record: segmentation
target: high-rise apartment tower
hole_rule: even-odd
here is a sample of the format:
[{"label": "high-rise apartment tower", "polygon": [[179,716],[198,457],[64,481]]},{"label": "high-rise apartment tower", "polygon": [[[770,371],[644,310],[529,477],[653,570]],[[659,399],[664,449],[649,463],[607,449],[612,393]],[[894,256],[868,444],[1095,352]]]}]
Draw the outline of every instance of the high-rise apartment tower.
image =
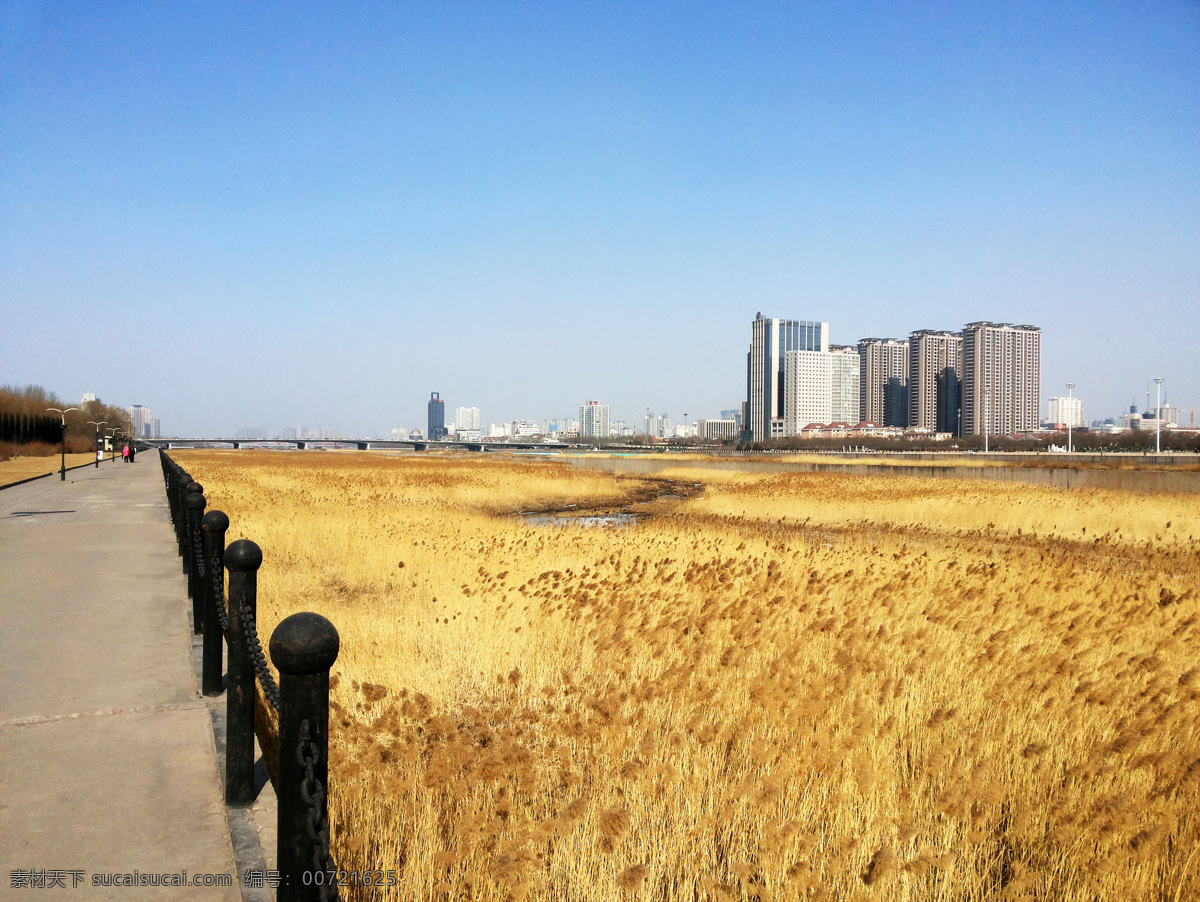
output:
[{"label": "high-rise apartment tower", "polygon": [[610,437],[610,407],[593,400],[580,407],[579,412],[579,435],[583,437],[606,438]]},{"label": "high-rise apartment tower", "polygon": [[860,398],[858,419],[884,426],[907,426],[908,419],[909,342],[893,339],[865,338],[858,343],[860,362],[859,394]]},{"label": "high-rise apartment tower", "polygon": [[909,337],[908,414],[907,425],[957,435],[962,433],[960,418],[961,410],[961,382],[963,370],[963,334],[954,332],[929,330],[917,330]]},{"label": "high-rise apartment tower", "polygon": [[764,318],[760,312],[752,324],[752,341],[747,357],[747,417],[744,430],[751,441],[762,441],[784,435],[784,416],[785,356],[790,351],[828,351],[828,323]]},{"label": "high-rise apartment tower", "polygon": [[1034,326],[974,322],[963,329],[962,434],[1005,435],[1033,431],[1039,427],[1040,399],[1040,329]]}]

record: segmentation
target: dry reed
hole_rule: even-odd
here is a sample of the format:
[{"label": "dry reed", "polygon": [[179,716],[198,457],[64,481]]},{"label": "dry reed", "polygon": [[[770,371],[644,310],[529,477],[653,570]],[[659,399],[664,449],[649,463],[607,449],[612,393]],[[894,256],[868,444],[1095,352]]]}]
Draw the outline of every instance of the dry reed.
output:
[{"label": "dry reed", "polygon": [[1200,790],[1200,596],[1200,514],[1191,498],[899,478],[678,471],[678,478],[705,482],[705,497],[647,505],[656,515],[625,529],[533,528],[507,513],[556,505],[611,506],[645,493],[645,481],[548,462],[474,457],[396,457],[242,452],[179,453],[239,534],[263,545],[259,620],[264,636],[287,614],[308,608],[329,616],[343,635],[333,694],[330,808],[336,860],[346,870],[397,869],[399,886],[352,890],[352,899],[621,899],[1171,900],[1199,898]]}]

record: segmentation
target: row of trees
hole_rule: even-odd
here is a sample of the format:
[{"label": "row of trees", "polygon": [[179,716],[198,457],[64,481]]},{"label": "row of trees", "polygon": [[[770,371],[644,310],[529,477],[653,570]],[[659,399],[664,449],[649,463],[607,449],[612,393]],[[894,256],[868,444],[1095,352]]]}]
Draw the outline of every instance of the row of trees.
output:
[{"label": "row of trees", "polygon": [[4,450],[11,454],[32,455],[58,452],[61,435],[62,417],[47,408],[63,410],[72,407],[80,408],[66,413],[66,444],[68,452],[89,452],[95,447],[96,423],[104,422],[100,432],[116,429],[132,432],[132,424],[128,412],[121,408],[108,405],[99,400],[86,402],[66,402],[40,386],[6,386],[0,387],[0,444],[7,446]]}]

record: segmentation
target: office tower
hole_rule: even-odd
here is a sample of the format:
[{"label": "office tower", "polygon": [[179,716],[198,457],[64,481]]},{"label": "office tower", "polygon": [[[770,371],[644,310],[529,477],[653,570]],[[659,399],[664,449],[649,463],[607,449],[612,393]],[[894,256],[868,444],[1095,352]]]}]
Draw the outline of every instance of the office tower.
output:
[{"label": "office tower", "polygon": [[1040,408],[1040,329],[1033,326],[974,322],[963,329],[962,384],[962,434],[1006,435],[1032,431],[1038,429]]},{"label": "office tower", "polygon": [[790,351],[828,352],[828,323],[764,318],[760,312],[752,324],[752,341],[747,357],[747,419],[744,425],[751,441],[762,441],[784,435],[784,382],[785,355]]},{"label": "office tower", "polygon": [[895,339],[864,338],[858,344],[860,361],[859,404],[858,419],[884,426],[908,426],[909,380],[909,342]]},{"label": "office tower", "polygon": [[1053,397],[1048,399],[1048,420],[1050,424],[1078,428],[1084,426],[1083,409],[1083,403],[1081,399],[1076,397]]},{"label": "office tower", "polygon": [[445,425],[445,406],[438,393],[432,392],[428,405],[427,427],[428,425],[427,437],[432,441],[439,441],[445,439],[447,432]]},{"label": "office tower", "polygon": [[580,437],[608,438],[610,434],[610,410],[609,405],[605,405],[593,400],[580,407],[579,412],[579,433]]},{"label": "office tower", "polygon": [[145,438],[152,438],[152,417],[150,409],[140,405],[132,405],[128,410],[131,420],[132,428],[135,436]]},{"label": "office tower", "polygon": [[908,410],[907,425],[955,435],[963,434],[961,419],[961,382],[963,371],[963,333],[931,330],[913,331],[909,339]]},{"label": "office tower", "polygon": [[861,360],[856,346],[830,346],[831,362],[831,406],[830,423],[839,422],[855,425],[859,422],[860,406]]}]

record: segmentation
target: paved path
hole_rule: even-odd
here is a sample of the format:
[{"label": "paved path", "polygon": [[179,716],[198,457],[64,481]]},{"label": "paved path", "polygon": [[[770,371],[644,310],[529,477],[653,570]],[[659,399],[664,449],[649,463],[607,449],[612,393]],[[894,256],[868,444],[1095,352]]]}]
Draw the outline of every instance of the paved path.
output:
[{"label": "paved path", "polygon": [[[0,492],[0,881],[0,898],[10,900],[54,898],[123,900],[242,900],[221,786],[209,705],[198,693],[186,588],[166,505],[157,454],[147,452],[131,465],[119,462],[68,472],[66,482],[48,478]],[[108,874],[177,874],[184,871],[190,881],[198,875],[224,875],[227,887],[96,886]],[[38,889],[13,886],[21,871],[60,872],[65,888]]]}]

